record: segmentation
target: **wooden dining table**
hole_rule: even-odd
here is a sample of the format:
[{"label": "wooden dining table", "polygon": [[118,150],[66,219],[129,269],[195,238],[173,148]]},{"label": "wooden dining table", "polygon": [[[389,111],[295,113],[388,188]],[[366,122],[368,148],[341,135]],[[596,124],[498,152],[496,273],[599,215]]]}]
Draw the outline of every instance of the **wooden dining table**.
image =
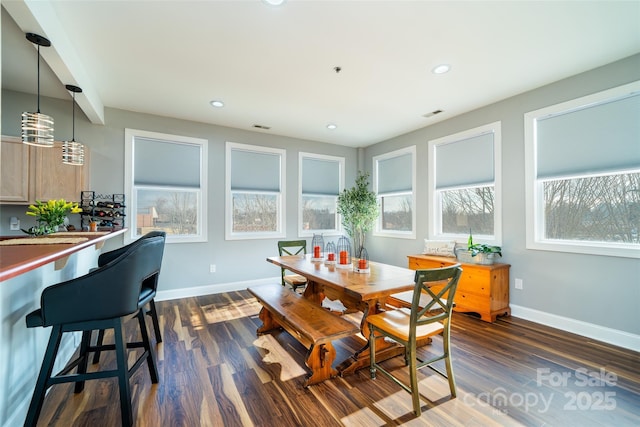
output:
[{"label": "wooden dining table", "polygon": [[[334,301],[339,299],[346,308],[348,312],[359,311],[363,313],[360,325],[362,347],[336,367],[341,377],[351,373],[361,368],[369,366],[369,355],[368,346],[369,329],[366,320],[367,316],[384,311],[386,307],[386,298],[393,294],[414,289],[415,271],[409,269],[376,262],[369,262],[369,273],[359,273],[350,268],[342,268],[319,261],[313,261],[310,254],[305,256],[280,256],[268,257],[267,261],[271,263],[307,278],[307,285],[304,291],[304,297],[320,306],[326,297]],[[405,348],[381,339],[376,342],[376,360],[381,361],[404,353]]]}]

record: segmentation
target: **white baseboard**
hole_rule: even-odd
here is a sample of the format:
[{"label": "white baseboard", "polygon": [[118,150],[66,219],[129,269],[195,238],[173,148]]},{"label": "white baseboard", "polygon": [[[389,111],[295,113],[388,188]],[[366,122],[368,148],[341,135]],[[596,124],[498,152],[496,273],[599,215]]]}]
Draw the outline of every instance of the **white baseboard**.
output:
[{"label": "white baseboard", "polygon": [[233,291],[244,290],[251,286],[266,284],[279,283],[281,282],[281,276],[276,276],[276,277],[246,281],[225,283],[207,285],[171,290],[158,290],[155,300],[158,301],[168,300],[213,294]]},{"label": "white baseboard", "polygon": [[640,351],[640,336],[626,332],[610,328],[545,312],[529,308],[510,304],[512,316],[538,323],[601,341],[614,345],[635,351]]}]

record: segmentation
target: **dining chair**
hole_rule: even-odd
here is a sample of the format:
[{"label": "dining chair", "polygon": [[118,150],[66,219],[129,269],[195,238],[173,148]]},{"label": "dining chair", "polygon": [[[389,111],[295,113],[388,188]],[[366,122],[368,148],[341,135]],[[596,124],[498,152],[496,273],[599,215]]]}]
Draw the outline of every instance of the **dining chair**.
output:
[{"label": "dining chair", "polygon": [[[375,379],[378,370],[387,376],[412,395],[412,404],[415,415],[419,417],[421,413],[420,396],[417,378],[417,370],[427,366],[448,380],[452,399],[456,396],[455,380],[451,362],[450,339],[450,325],[454,299],[457,286],[462,270],[459,264],[455,265],[437,269],[417,270],[415,274],[415,283],[411,307],[398,308],[366,317],[369,328],[370,370],[371,379]],[[405,362],[409,367],[410,384],[408,385],[375,361],[376,341],[382,337],[398,342],[405,347]],[[442,333],[442,341],[443,353],[422,361],[417,356],[417,343]],[[444,359],[446,374],[431,364]],[[430,289],[431,285],[444,283],[444,287],[435,292]],[[429,294],[431,300],[425,299],[423,293]],[[447,299],[442,298],[447,294]]]},{"label": "dining chair", "polygon": [[[293,255],[303,256],[306,255],[306,240],[291,240],[287,241],[278,241],[278,250],[280,256]],[[287,274],[288,270],[281,268],[281,274],[282,286],[288,285],[292,287],[295,292],[298,287],[302,287],[306,286],[307,280],[305,277],[300,275],[291,273]]]},{"label": "dining chair", "polygon": [[[152,383],[159,382],[154,349],[150,343],[144,310],[139,304],[140,290],[145,280],[158,272],[160,267],[158,254],[162,253],[164,244],[162,237],[142,239],[129,246],[127,250],[115,259],[83,276],[50,286],[44,289],[41,296],[41,307],[25,316],[27,328],[52,327],[51,333],[25,421],[25,426],[35,426],[39,417],[47,389],[55,384],[75,382],[74,392],[79,393],[84,389],[85,381],[110,377],[118,377],[122,426],[128,426],[133,423],[130,378],[145,361],[148,367]],[[82,332],[78,355],[56,374],[52,375],[54,365],[63,334],[69,332]],[[88,359],[91,352],[107,350],[116,352],[116,369],[107,369],[87,372]],[[91,346],[91,332],[96,329],[113,329],[115,344]],[[124,330],[124,322],[133,317],[137,317],[141,341],[127,342]],[[142,352],[129,369],[127,351],[142,348]],[[75,368],[77,373],[71,373]]]},{"label": "dining chair", "polygon": [[[145,279],[140,290],[139,301],[139,307],[142,308],[148,303],[149,308],[145,313],[151,317],[155,336],[158,343],[162,342],[161,330],[154,299],[156,295],[160,269],[156,273]],[[105,265],[127,251],[130,247],[141,240],[159,237],[162,239],[162,246],[163,250],[157,253],[159,265],[161,265],[166,239],[166,232],[162,231],[151,231],[130,244],[108,252],[102,253],[98,258],[98,267]],[[102,328],[98,333],[96,344],[98,346],[102,345],[105,332]],[[95,351],[93,358],[93,363],[99,363],[100,351]]]}]

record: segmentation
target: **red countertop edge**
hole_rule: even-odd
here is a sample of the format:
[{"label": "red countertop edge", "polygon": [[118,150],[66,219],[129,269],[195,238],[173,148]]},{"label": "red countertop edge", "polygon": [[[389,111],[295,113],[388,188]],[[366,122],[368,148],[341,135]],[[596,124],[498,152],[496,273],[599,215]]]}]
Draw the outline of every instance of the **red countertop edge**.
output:
[{"label": "red countertop edge", "polygon": [[[8,280],[17,276],[28,272],[47,264],[61,259],[81,250],[125,233],[128,229],[124,228],[101,235],[87,235],[89,240],[74,244],[21,245],[11,246],[0,246],[0,282]],[[77,233],[74,237],[78,237]]]}]

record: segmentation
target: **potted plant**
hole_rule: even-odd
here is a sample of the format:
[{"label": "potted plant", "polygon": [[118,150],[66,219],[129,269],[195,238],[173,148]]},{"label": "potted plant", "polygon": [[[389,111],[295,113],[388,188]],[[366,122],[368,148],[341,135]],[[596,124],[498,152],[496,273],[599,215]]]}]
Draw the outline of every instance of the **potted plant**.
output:
[{"label": "potted plant", "polygon": [[369,173],[358,171],[355,186],[350,189],[345,189],[338,197],[337,206],[338,212],[341,216],[342,224],[346,232],[352,239],[356,258],[360,258],[364,246],[366,233],[372,229],[378,216],[379,212],[376,194],[368,189],[369,182],[368,181]]},{"label": "potted plant", "polygon": [[490,265],[494,263],[497,256],[502,256],[501,247],[499,246],[483,244],[474,244],[472,235],[470,231],[466,250],[463,249],[456,252],[456,256],[459,261],[470,263],[486,265]]},{"label": "potted plant", "polygon": [[21,230],[32,235],[45,235],[57,231],[59,227],[63,225],[67,215],[71,213],[78,213],[83,212],[76,202],[68,202],[63,199],[57,200],[49,200],[46,202],[37,201],[28,207],[27,215],[36,217],[37,225],[27,230]]}]

